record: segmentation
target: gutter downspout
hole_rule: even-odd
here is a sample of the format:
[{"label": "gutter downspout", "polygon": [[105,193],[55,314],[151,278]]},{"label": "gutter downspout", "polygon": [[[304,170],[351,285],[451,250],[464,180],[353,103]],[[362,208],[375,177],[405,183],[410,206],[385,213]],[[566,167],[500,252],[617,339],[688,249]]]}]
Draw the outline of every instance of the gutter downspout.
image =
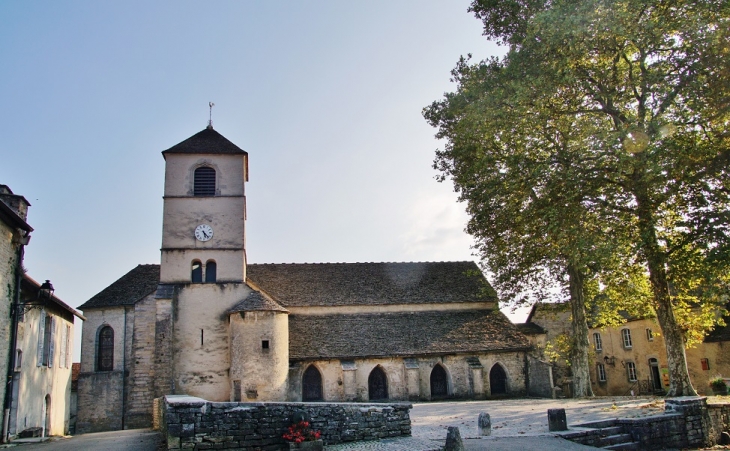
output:
[{"label": "gutter downspout", "polygon": [[126,397],[127,370],[126,365],[126,353],[127,349],[126,345],[127,323],[127,316],[128,310],[127,306],[124,306],[124,328],[123,339],[122,372],[123,379],[122,380],[122,403],[121,422],[122,430],[125,430]]},{"label": "gutter downspout", "polygon": [[24,244],[20,243],[18,251],[18,258],[16,268],[16,281],[15,294],[11,308],[10,329],[10,357],[8,366],[6,390],[5,394],[2,431],[2,435],[1,439],[2,443],[9,443],[9,425],[10,413],[12,402],[12,396],[15,382],[14,377],[16,363],[17,332],[18,314],[18,310],[20,306],[21,282],[23,272],[22,265],[24,257]]}]

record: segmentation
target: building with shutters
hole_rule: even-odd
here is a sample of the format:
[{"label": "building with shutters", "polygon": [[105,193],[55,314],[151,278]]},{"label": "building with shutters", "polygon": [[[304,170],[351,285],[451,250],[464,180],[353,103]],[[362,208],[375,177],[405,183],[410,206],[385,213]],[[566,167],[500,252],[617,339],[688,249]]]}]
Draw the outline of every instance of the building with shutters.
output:
[{"label": "building with shutters", "polygon": [[474,262],[274,264],[248,264],[246,257],[246,207],[245,184],[249,176],[248,154],[210,127],[162,152],[166,161],[161,264],[137,266],[79,307],[87,318],[83,331],[81,365],[78,383],[78,432],[150,426],[153,399],[166,394],[186,394],[214,401],[334,401],[471,399],[524,394],[527,390],[526,363],[529,340],[499,311],[495,293]]},{"label": "building with shutters", "polygon": [[80,313],[55,296],[49,283],[41,285],[26,274],[23,265],[24,251],[33,230],[26,221],[29,204],[24,197],[13,193],[6,185],[0,185],[0,319],[0,368],[7,375],[6,384],[0,384],[0,391],[3,395],[5,411],[2,437],[5,442],[25,433],[35,435],[65,435],[69,429],[71,378],[71,359],[74,318],[84,319]]}]

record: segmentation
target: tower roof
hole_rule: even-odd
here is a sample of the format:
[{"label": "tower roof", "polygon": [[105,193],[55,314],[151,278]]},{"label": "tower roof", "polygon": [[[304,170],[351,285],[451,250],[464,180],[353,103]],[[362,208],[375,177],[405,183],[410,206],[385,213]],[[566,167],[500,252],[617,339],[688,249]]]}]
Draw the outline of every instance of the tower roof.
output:
[{"label": "tower roof", "polygon": [[209,127],[170,148],[162,152],[163,157],[167,154],[234,154],[247,155],[247,153],[212,128],[213,127]]},{"label": "tower roof", "polygon": [[275,311],[288,313],[288,310],[287,310],[277,303],[258,291],[252,291],[248,296],[227,312],[232,313],[250,311]]}]

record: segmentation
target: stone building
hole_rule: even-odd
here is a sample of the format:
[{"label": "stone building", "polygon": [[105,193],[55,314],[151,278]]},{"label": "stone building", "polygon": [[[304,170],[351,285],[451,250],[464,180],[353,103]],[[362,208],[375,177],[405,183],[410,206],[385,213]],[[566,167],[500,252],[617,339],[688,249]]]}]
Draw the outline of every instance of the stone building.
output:
[{"label": "stone building", "polygon": [[214,401],[351,401],[489,397],[521,394],[527,392],[526,362],[529,342],[498,309],[496,295],[473,262],[401,263],[247,264],[245,246],[246,200],[244,186],[248,178],[248,154],[209,127],[162,153],[166,160],[161,265],[139,265],[80,306],[88,318],[84,325],[78,392],[79,411],[76,430],[81,432],[149,426],[153,398],[166,394],[186,394]]},{"label": "stone building", "polygon": [[7,376],[7,384],[0,384],[0,391],[3,395],[5,411],[2,440],[12,439],[25,431],[46,435],[65,435],[69,429],[71,373],[71,357],[74,321],[76,317],[83,319],[81,314],[54,295],[50,283],[41,285],[25,273],[22,265],[25,245],[29,242],[32,229],[26,221],[29,204],[22,196],[16,195],[5,185],[0,185],[0,316],[0,366]]},{"label": "stone building", "polygon": [[42,285],[25,274],[21,284],[21,305],[18,316],[16,348],[14,358],[14,380],[8,427],[10,437],[16,437],[24,431],[38,428],[43,436],[57,435],[65,435],[69,433],[71,408],[71,375],[74,327],[75,318],[84,319],[82,315],[53,294],[45,296],[41,293]]},{"label": "stone building", "polygon": [[[620,326],[599,328],[591,327],[589,322],[590,357],[593,362],[591,369],[591,381],[594,394],[598,395],[663,394],[669,386],[669,376],[665,345],[658,322],[652,317],[640,318],[626,317],[626,322]],[[730,377],[730,357],[726,348],[730,343],[730,333],[726,326],[717,328],[709,334],[702,343],[686,350],[688,368],[693,386],[700,394],[710,394],[708,379],[716,375]],[[537,303],[533,307],[525,323],[518,326],[539,352],[561,335],[571,335],[571,313],[568,303]],[[563,361],[556,361],[553,371],[556,376],[555,384],[563,388],[566,394],[570,394],[570,371]]]}]

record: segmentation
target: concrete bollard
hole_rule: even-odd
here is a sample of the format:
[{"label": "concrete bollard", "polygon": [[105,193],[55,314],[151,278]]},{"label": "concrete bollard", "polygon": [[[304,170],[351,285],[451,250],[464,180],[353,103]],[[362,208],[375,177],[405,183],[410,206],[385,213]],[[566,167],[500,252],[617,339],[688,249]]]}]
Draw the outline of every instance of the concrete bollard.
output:
[{"label": "concrete bollard", "polygon": [[478,435],[483,436],[491,436],[491,419],[489,414],[485,412],[481,412],[478,417]]},{"label": "concrete bollard", "polygon": [[567,422],[566,418],[565,409],[548,409],[548,421],[549,431],[567,431]]},{"label": "concrete bollard", "polygon": [[446,441],[444,451],[465,451],[465,450],[460,434],[459,427],[448,427]]}]

